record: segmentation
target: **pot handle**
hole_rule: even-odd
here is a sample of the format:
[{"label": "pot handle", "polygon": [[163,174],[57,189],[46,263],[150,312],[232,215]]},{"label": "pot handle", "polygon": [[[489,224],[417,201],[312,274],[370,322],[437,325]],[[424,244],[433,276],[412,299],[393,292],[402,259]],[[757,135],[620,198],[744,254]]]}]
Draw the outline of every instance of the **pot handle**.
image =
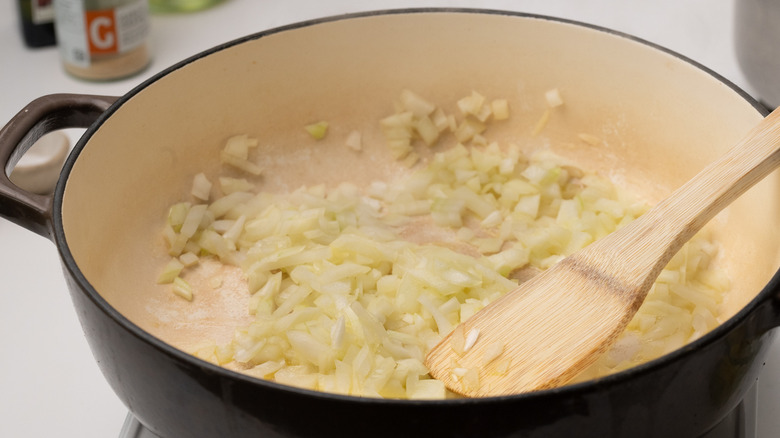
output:
[{"label": "pot handle", "polygon": [[52,94],[35,99],[8,122],[0,131],[0,200],[0,216],[45,237],[52,239],[52,213],[53,195],[40,195],[23,190],[11,182],[8,175],[25,152],[42,136],[52,131],[68,128],[87,128],[116,101],[118,97],[90,95],[66,94]]}]

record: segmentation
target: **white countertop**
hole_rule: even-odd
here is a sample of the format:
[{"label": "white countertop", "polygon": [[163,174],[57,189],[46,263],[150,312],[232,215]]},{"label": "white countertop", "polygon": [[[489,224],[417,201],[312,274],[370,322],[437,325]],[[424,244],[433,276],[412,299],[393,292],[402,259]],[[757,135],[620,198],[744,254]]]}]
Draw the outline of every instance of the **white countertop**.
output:
[{"label": "white countertop", "polygon": [[[733,0],[656,0],[652,2],[630,2],[622,0],[483,0],[479,1],[347,0],[287,0],[283,1],[227,0],[224,4],[199,13],[152,17],[153,62],[141,75],[117,82],[93,83],[76,80],[66,75],[60,66],[58,51],[54,47],[30,50],[23,46],[14,1],[0,1],[0,124],[4,124],[30,101],[45,94],[60,92],[121,95],[148,77],[184,58],[235,38],[296,21],[358,11],[421,6],[472,7],[511,10],[555,16],[587,22],[632,34],[676,51],[710,68],[749,92],[750,88],[738,68],[733,50],[732,33]],[[47,240],[0,218],[0,437],[117,437],[127,412],[103,379],[85,341],[63,279],[56,248]],[[758,387],[758,438],[768,438],[780,435],[780,342],[776,342],[766,362]],[[68,131],[74,139],[80,134]]]}]

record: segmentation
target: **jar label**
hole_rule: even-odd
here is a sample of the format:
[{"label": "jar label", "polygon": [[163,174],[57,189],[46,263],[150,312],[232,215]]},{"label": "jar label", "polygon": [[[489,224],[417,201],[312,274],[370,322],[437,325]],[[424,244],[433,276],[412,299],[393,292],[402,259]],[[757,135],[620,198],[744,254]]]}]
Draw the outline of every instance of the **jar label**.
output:
[{"label": "jar label", "polygon": [[65,62],[82,67],[89,67],[93,56],[121,55],[137,47],[145,42],[149,28],[147,0],[135,0],[114,8],[94,10],[85,10],[83,1],[59,0],[55,2],[57,26],[57,35],[63,58]]},{"label": "jar label", "polygon": [[37,24],[52,23],[54,20],[54,9],[52,0],[32,0],[31,3],[32,23]]}]

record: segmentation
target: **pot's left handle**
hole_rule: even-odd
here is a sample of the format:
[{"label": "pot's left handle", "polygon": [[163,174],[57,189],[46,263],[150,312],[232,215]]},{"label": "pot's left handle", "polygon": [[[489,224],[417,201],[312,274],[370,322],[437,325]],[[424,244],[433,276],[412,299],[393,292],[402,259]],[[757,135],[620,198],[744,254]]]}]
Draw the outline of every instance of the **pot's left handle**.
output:
[{"label": "pot's left handle", "polygon": [[8,175],[21,157],[39,138],[52,131],[68,128],[87,128],[116,101],[118,97],[89,95],[65,94],[53,94],[38,98],[25,107],[0,130],[0,216],[47,238],[52,239],[52,195],[40,195],[23,190],[11,182]]}]

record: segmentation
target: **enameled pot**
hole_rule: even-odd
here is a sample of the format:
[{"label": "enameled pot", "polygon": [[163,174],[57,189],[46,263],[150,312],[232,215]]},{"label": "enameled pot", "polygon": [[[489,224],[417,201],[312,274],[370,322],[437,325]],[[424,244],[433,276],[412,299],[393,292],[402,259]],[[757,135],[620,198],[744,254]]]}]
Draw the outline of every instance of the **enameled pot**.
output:
[{"label": "enameled pot", "polygon": [[[694,437],[706,432],[735,407],[756,379],[780,316],[780,280],[774,276],[780,261],[780,175],[776,173],[753,188],[714,220],[712,227],[728,256],[723,261],[735,284],[723,303],[726,320],[706,336],[657,360],[617,374],[561,388],[508,397],[435,401],[382,400],[318,393],[259,380],[210,364],[185,353],[191,331],[174,329],[149,308],[166,292],[155,282],[166,255],[159,235],[168,205],[186,194],[196,172],[216,172],[214,154],[230,135],[245,133],[261,139],[267,187],[281,191],[294,185],[347,180],[361,183],[399,171],[382,147],[355,154],[343,146],[344,135],[363,126],[365,144],[382,143],[376,121],[392,112],[392,102],[403,88],[411,89],[437,102],[452,102],[476,89],[486,96],[508,98],[513,111],[529,116],[491,130],[491,136],[533,147],[547,147],[615,178],[653,201],[661,198],[722,153],[767,114],[754,100],[715,74],[689,60],[629,36],[569,21],[497,11],[439,10],[386,11],[316,20],[263,32],[214,48],[165,70],[120,98],[56,94],[35,100],[0,131],[0,215],[56,242],[74,305],[97,362],[117,395],[144,425],[163,438],[236,437]],[[67,160],[53,196],[34,195],[16,187],[6,178],[19,156],[42,134],[63,127],[88,128]],[[543,93],[557,87],[565,97],[565,106],[539,136],[532,135],[533,126],[545,106]],[[326,118],[333,127],[325,141],[313,144],[302,126]],[[580,132],[604,139],[598,148],[575,141]]]}]

